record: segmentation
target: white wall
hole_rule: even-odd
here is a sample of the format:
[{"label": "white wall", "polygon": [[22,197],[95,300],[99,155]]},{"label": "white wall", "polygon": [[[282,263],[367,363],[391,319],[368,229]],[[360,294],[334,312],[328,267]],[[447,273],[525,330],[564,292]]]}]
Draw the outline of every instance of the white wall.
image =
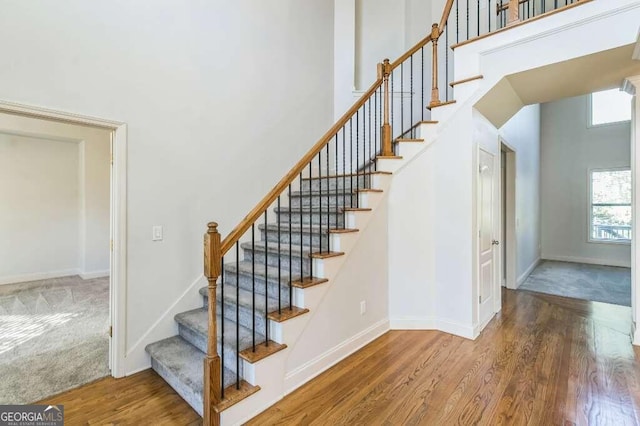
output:
[{"label": "white wall", "polygon": [[531,105],[523,108],[504,125],[500,129],[500,134],[512,149],[516,150],[516,184],[515,211],[516,221],[516,245],[517,249],[516,274],[517,283],[520,284],[540,259],[541,251],[540,189],[540,105]]},{"label": "white wall", "polygon": [[81,219],[79,272],[85,278],[108,275],[110,267],[110,191],[110,135],[104,130],[98,139],[82,140],[79,145],[80,153],[80,203]]},{"label": "white wall", "polygon": [[[173,303],[202,273],[202,237],[207,221],[216,220],[225,236],[329,127],[332,121],[333,21],[333,0],[267,2],[244,0],[230,2],[193,0],[178,3],[166,0],[116,1],[90,4],[81,0],[64,0],[55,4],[33,4],[0,0],[0,51],[0,99],[128,123],[128,157],[126,350],[144,353],[144,335],[157,320],[169,312]],[[160,243],[151,242],[152,225],[164,225],[165,239]]]},{"label": "white wall", "polygon": [[630,123],[626,123],[594,127],[588,127],[589,96],[585,95],[548,103],[542,105],[541,120],[541,186],[542,226],[542,258],[621,266],[630,266],[630,245],[625,244],[588,243],[589,229],[589,169],[630,167]]},{"label": "white wall", "polygon": [[[0,271],[0,283],[18,282],[74,274],[79,274],[85,278],[109,275],[110,203],[110,133],[105,130],[0,113],[0,132],[21,136],[11,136],[27,142],[5,145],[6,153],[19,159],[6,170],[4,183],[10,187],[25,172],[31,173],[30,179],[41,182],[41,187],[66,186],[58,180],[59,175],[73,174],[76,200],[72,202],[63,197],[50,198],[48,191],[44,197],[63,204],[66,211],[73,209],[73,213],[63,222],[52,221],[48,223],[49,233],[64,242],[60,246],[73,246],[73,262],[57,263],[53,260],[68,254],[63,247],[57,249],[53,245],[46,250],[50,255],[52,264],[42,263],[38,253],[29,254],[30,250],[20,250],[20,259],[30,266],[18,268],[22,271],[19,275]],[[9,223],[0,223],[0,228],[9,232],[29,232],[28,240],[37,241],[40,236],[25,225],[14,224],[9,228]],[[45,158],[50,152],[54,153],[45,167],[30,166],[28,162],[30,153],[25,151],[30,146],[35,160]],[[60,151],[60,146],[73,151],[76,161],[72,164],[54,154]],[[18,218],[27,208],[17,192],[15,205],[10,211]],[[28,213],[29,217],[34,217],[43,221],[48,215],[47,209],[36,209]],[[12,264],[18,261],[18,254],[14,252],[6,257],[3,263],[9,269],[13,269]],[[0,198],[5,206],[4,193],[0,192]],[[73,233],[66,228],[73,223]]]},{"label": "white wall", "polygon": [[355,51],[356,59],[356,77],[355,82],[357,90],[365,90],[376,80],[376,65],[386,58],[393,60],[405,52],[405,11],[406,1],[376,0],[356,0],[356,38],[356,47]]},{"label": "white wall", "polygon": [[[432,20],[431,4],[418,0],[335,0],[335,31],[334,38],[335,42],[334,75],[335,86],[334,115],[339,118],[375,80],[377,72],[377,64],[387,58],[392,61],[396,59],[416,43],[430,33]],[[430,49],[425,50],[425,81],[430,81]],[[415,58],[415,67],[418,67],[419,56]],[[441,9],[438,13],[438,21],[441,14]]]},{"label": "white wall", "polygon": [[473,233],[471,215],[473,211],[472,174],[474,169],[472,151],[469,146],[473,132],[471,110],[456,116],[456,126],[443,125],[436,140],[399,171],[394,172],[389,201],[389,312],[392,329],[434,328],[470,338],[474,337],[473,311],[474,291],[473,286],[473,240],[468,237]]},{"label": "white wall", "polygon": [[79,252],[78,242],[79,234],[79,152],[78,143],[34,138],[0,133],[0,236],[0,284],[58,276],[71,275],[77,272]]}]

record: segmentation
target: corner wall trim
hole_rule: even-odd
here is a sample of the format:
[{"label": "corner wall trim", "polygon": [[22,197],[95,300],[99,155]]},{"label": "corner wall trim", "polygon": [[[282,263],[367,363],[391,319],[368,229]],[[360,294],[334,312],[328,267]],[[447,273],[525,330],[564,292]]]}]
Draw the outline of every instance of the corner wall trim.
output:
[{"label": "corner wall trim", "polygon": [[446,333],[473,340],[477,337],[476,334],[475,327],[463,324],[450,320],[431,317],[401,317],[399,318],[392,318],[390,321],[390,326],[391,330],[434,330],[441,331]]},{"label": "corner wall trim", "polygon": [[13,284],[50,279],[55,278],[67,277],[69,276],[78,275],[79,273],[78,269],[66,269],[68,270],[63,270],[46,272],[42,272],[25,274],[9,276],[0,277],[0,285]]},{"label": "corner wall trim", "polygon": [[79,275],[81,278],[85,280],[98,278],[107,277],[110,275],[110,271],[108,268],[107,270],[97,271],[84,272],[80,272]]},{"label": "corner wall trim", "polygon": [[290,393],[305,383],[314,378],[326,370],[385,333],[390,330],[388,319],[383,319],[341,343],[328,350],[311,360],[285,374],[284,383],[285,395]]},{"label": "corner wall trim", "polygon": [[558,261],[562,262],[579,263],[607,266],[620,267],[631,268],[631,259],[627,260],[612,260],[608,259],[588,258],[584,257],[564,256],[551,256],[543,255],[542,260]]},{"label": "corner wall trim", "polygon": [[542,258],[538,256],[532,263],[518,278],[516,282],[516,286],[515,289],[518,289],[526,280],[537,266],[542,262]]}]

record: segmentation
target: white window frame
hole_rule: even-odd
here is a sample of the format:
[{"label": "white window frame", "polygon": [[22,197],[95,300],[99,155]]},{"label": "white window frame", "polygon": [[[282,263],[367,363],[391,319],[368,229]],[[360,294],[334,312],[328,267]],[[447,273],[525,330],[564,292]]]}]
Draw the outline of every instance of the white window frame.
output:
[{"label": "white window frame", "polygon": [[[597,239],[593,238],[593,173],[598,172],[632,171],[630,167],[613,167],[611,168],[594,168],[588,170],[588,213],[587,234],[589,243],[602,244],[630,245],[633,238],[626,240],[615,240]],[[632,201],[629,204],[630,207],[634,206]]]},{"label": "white window frame", "polygon": [[[593,124],[593,94],[598,92],[588,94],[587,121],[587,128],[598,128],[612,126],[617,126],[626,124],[631,122],[631,120],[625,120],[605,123],[599,124]],[[601,91],[607,91],[606,90]]]}]

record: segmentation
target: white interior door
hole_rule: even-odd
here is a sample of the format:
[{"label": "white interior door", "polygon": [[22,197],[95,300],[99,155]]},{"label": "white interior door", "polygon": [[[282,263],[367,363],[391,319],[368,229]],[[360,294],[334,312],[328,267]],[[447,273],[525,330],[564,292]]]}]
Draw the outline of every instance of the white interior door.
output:
[{"label": "white interior door", "polygon": [[499,234],[496,226],[495,189],[495,156],[480,148],[479,153],[478,197],[479,233],[479,262],[478,287],[479,301],[479,322],[482,323],[492,316],[494,312],[494,297],[496,278],[496,249],[498,242],[494,237]]}]

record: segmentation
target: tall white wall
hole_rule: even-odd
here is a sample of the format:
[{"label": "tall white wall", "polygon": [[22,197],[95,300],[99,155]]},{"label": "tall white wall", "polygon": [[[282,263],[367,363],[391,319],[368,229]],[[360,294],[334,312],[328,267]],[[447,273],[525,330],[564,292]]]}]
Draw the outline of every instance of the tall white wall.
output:
[{"label": "tall white wall", "polygon": [[[429,34],[432,21],[431,4],[418,0],[335,0],[335,32],[334,37],[335,43],[334,58],[335,103],[334,112],[336,118],[341,116],[361,95],[376,80],[377,64],[386,58],[393,61],[415,44]],[[425,81],[430,81],[430,50],[425,51]],[[420,58],[416,57],[416,68]],[[438,11],[438,20],[442,11]]]},{"label": "tall white wall", "polygon": [[[31,147],[37,159],[44,157],[51,151],[55,153],[62,147],[75,151],[76,163],[70,164],[63,158],[53,155],[45,167],[30,166],[27,158],[10,165],[3,181],[9,187],[20,182],[18,178],[26,173],[35,174],[29,178],[42,183],[43,187],[64,185],[58,180],[58,166],[64,170],[63,175],[73,173],[76,200],[71,203],[63,197],[53,197],[66,205],[65,210],[73,209],[73,213],[63,222],[52,221],[48,223],[48,235],[54,235],[64,240],[63,246],[73,244],[74,258],[73,263],[55,264],[41,263],[39,253],[33,253],[25,247],[19,251],[13,251],[3,258],[3,265],[10,269],[19,257],[30,264],[18,275],[0,272],[0,282],[15,282],[73,274],[79,274],[86,278],[109,275],[110,203],[110,132],[106,130],[0,113],[0,131],[13,135],[22,135],[22,141],[33,141],[6,145],[7,154],[22,159],[26,154],[26,147]],[[49,215],[46,208],[25,212],[26,207],[17,192],[17,203],[10,209],[14,215],[19,216],[23,213],[43,220]],[[0,228],[9,232],[33,232],[25,225],[14,224],[10,231],[7,223],[0,223]],[[47,250],[53,260],[67,253],[63,248],[53,250],[50,246]],[[38,234],[30,233],[31,241],[38,241]],[[5,206],[5,193],[0,191],[0,199]],[[68,232],[66,225],[75,224],[73,232]],[[49,199],[49,191],[43,198]]]},{"label": "tall white wall", "polygon": [[393,60],[405,52],[405,34],[406,28],[405,15],[406,1],[378,0],[356,0],[356,28],[356,47],[355,51],[356,59],[356,77],[355,81],[357,90],[365,90],[376,80],[376,65],[386,58]]},{"label": "tall white wall", "polygon": [[[216,220],[225,236],[329,127],[332,121],[333,91],[333,0],[267,2],[250,0],[228,2],[191,0],[178,3],[167,0],[115,1],[89,4],[82,0],[67,0],[38,4],[0,0],[0,99],[114,120],[127,123],[128,157],[126,351],[144,352],[145,334],[157,320],[170,312],[171,306],[202,273],[202,237],[207,221]],[[152,225],[164,225],[164,242],[152,243]]]},{"label": "tall white wall", "polygon": [[541,116],[542,139],[541,156],[542,258],[620,266],[630,266],[631,257],[630,244],[589,243],[589,169],[630,167],[630,122],[602,126],[588,127],[589,109],[589,95],[585,95],[543,104]]},{"label": "tall white wall", "polygon": [[57,276],[71,275],[77,272],[79,252],[79,156],[78,143],[72,142],[51,140],[0,133],[0,236],[0,284],[39,279]]},{"label": "tall white wall", "polygon": [[500,128],[500,134],[512,149],[516,150],[516,184],[515,208],[516,212],[516,245],[517,249],[516,258],[516,278],[518,283],[522,282],[541,257],[540,185],[540,146],[541,142],[540,131],[540,105],[530,105],[522,109]]}]

